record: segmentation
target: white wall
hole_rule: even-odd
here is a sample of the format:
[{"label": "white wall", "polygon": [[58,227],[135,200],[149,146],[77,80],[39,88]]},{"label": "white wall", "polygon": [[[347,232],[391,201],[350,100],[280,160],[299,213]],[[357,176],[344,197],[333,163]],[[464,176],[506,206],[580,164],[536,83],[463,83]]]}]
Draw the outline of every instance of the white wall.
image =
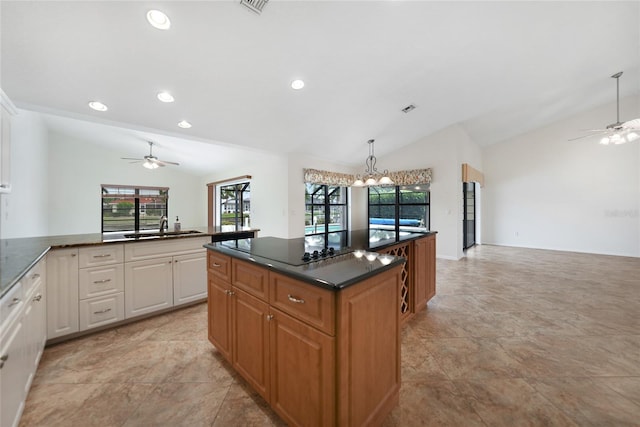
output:
[{"label": "white wall", "polygon": [[245,175],[251,175],[251,227],[260,229],[259,236],[270,236],[288,238],[289,211],[288,202],[288,166],[286,157],[246,149],[245,155],[241,163],[228,165],[224,170],[217,171],[201,179],[200,185],[205,192],[205,197],[201,205],[205,218],[204,224],[206,224],[207,201],[206,194],[206,184]]},{"label": "white wall", "polygon": [[49,154],[50,164],[48,176],[48,188],[49,192],[47,213],[49,220],[49,235],[92,233],[101,233],[101,184],[112,184],[170,187],[168,212],[171,225],[174,221],[177,214],[180,218],[183,228],[206,225],[206,213],[201,210],[200,200],[207,197],[206,188],[202,186],[199,177],[183,173],[177,168],[166,167],[153,170],[145,169],[139,164],[133,164],[120,159],[122,153],[56,133],[49,133]]},{"label": "white wall", "polygon": [[4,238],[11,238],[41,236],[48,234],[48,160],[47,130],[39,115],[25,110],[18,110],[18,114],[12,117],[11,148],[11,177],[12,191],[8,194],[3,194],[1,200],[2,206],[0,210],[2,214],[0,236]]},{"label": "white wall", "polygon": [[463,209],[461,175],[461,163],[468,163],[477,169],[482,170],[482,160],[479,149],[460,126],[454,125],[437,133],[421,139],[403,148],[395,153],[377,159],[380,168],[391,170],[397,170],[427,168],[433,168],[433,180],[431,184],[431,215],[430,219],[431,231],[438,231],[436,252],[439,258],[458,259],[464,256],[462,248],[462,223]]},{"label": "white wall", "polygon": [[[483,154],[486,182],[483,192],[483,241],[493,244],[619,255],[640,256],[640,143],[635,142],[617,146],[601,146],[596,137],[571,141],[567,140],[581,135],[580,129],[589,129],[609,123],[615,111],[615,104],[610,104],[502,143],[486,147]],[[621,99],[621,111],[634,118],[633,111],[638,112],[638,98]]]}]

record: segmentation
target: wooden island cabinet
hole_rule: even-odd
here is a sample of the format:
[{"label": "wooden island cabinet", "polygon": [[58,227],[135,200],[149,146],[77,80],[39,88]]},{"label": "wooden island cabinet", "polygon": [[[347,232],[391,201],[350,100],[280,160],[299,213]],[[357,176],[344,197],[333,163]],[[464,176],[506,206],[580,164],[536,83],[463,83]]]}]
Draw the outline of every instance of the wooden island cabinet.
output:
[{"label": "wooden island cabinet", "polygon": [[400,380],[400,289],[404,258],[391,257],[392,262],[370,261],[345,254],[311,264],[292,267],[240,253],[213,244],[208,246],[208,335],[211,342],[233,367],[271,406],[291,426],[351,426],[380,425],[399,399]]}]

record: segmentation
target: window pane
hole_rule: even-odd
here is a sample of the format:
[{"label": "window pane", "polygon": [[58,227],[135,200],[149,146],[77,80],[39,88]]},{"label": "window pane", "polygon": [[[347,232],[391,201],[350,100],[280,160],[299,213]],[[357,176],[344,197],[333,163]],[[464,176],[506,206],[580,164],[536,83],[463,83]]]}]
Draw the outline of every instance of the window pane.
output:
[{"label": "window pane", "polygon": [[419,186],[408,186],[404,187],[400,187],[400,204],[404,204],[419,203],[424,204],[428,202],[427,191],[423,189]]},{"label": "window pane", "polygon": [[241,227],[250,225],[250,182],[244,182],[242,183],[231,184],[220,187],[220,205],[219,209],[220,215],[220,226],[224,229],[237,229]]},{"label": "window pane", "polygon": [[369,192],[369,204],[395,204],[395,187],[370,187]]},{"label": "window pane", "polygon": [[160,217],[167,215],[168,197],[168,188],[161,188],[126,186],[119,187],[111,186],[102,186],[102,232],[109,232],[137,231],[153,229],[159,229]]},{"label": "window pane", "polygon": [[424,231],[428,230],[428,207],[425,205],[400,205],[400,218],[399,220],[400,230],[409,231]]}]

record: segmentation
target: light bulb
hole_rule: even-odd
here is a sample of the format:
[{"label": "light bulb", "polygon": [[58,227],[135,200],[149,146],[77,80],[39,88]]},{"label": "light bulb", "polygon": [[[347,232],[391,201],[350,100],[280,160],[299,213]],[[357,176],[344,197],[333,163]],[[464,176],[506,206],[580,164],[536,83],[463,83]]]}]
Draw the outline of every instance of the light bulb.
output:
[{"label": "light bulb", "polygon": [[89,107],[97,111],[101,111],[101,112],[109,110],[108,109],[108,107],[104,104],[98,101],[92,101],[88,103]]},{"label": "light bulb", "polygon": [[170,93],[166,92],[161,92],[157,94],[157,98],[162,102],[169,103],[174,102],[174,98]]},{"label": "light bulb", "polygon": [[169,19],[167,15],[160,11],[156,10],[149,10],[147,14],[147,19],[150,24],[155,28],[164,30],[169,29],[171,24]]}]

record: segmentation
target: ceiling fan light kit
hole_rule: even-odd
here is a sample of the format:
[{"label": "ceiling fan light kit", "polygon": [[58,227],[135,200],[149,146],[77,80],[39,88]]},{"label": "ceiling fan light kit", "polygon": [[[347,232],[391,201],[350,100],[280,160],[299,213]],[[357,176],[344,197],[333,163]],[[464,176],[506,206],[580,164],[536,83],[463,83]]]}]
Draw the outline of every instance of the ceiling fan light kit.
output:
[{"label": "ceiling fan light kit", "polygon": [[[593,130],[592,132],[608,134],[599,139],[600,144],[605,145],[618,145],[634,141],[640,138],[640,119],[636,119],[624,122],[620,122],[619,79],[623,73],[621,70],[610,77],[616,79],[616,101],[616,122],[605,127],[605,129]],[[587,137],[593,135],[586,135],[576,138],[570,139],[570,141]]]},{"label": "ceiling fan light kit", "polygon": [[173,165],[178,166],[180,163],[163,160],[159,160],[156,156],[153,155],[152,150],[154,143],[150,141],[146,141],[149,145],[149,155],[144,156],[142,159],[136,158],[120,158],[126,160],[134,160],[130,163],[135,163],[142,162],[142,166],[146,168],[151,170],[156,169],[159,167],[163,167],[167,165]]}]

